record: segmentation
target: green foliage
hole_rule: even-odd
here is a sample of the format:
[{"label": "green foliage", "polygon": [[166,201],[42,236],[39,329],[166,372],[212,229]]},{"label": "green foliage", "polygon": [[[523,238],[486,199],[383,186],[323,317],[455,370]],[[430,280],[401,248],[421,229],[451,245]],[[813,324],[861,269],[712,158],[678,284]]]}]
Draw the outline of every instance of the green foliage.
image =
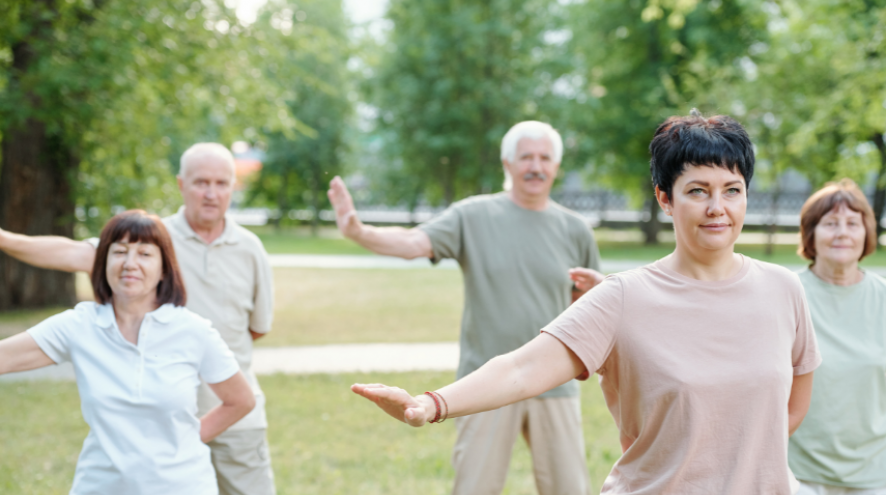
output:
[{"label": "green foliage", "polygon": [[294,116],[308,128],[299,135],[284,131],[267,133],[267,157],[260,175],[251,188],[252,203],[275,205],[284,216],[290,208],[309,206],[316,212],[329,202],[323,192],[328,181],[340,171],[345,145],[345,135],[352,108],[349,91],[351,85],[346,65],[350,52],[345,23],[340,3],[317,0],[293,2],[281,0],[267,5],[255,26],[265,34],[258,44],[265,53],[264,77],[285,95],[286,104]]},{"label": "green foliage", "polygon": [[[242,25],[228,8],[218,1],[153,0],[142,2],[117,0],[91,1],[84,0],[45,2],[19,0],[4,3],[0,10],[0,62],[5,79],[0,96],[0,127],[4,128],[31,118],[44,120],[82,160],[75,187],[80,218],[94,232],[115,209],[141,207],[161,213],[172,212],[179,202],[173,178],[179,154],[196,141],[230,142],[243,133],[257,136],[262,132],[285,132],[292,136],[309,129],[292,116],[281,89],[264,78],[258,64],[266,53],[253,51],[264,34],[253,26]],[[32,63],[17,73],[15,68],[27,59],[15,50],[27,42]],[[51,31],[52,36],[37,36],[39,30]],[[39,97],[32,101],[26,97],[33,94]]]},{"label": "green foliage", "polygon": [[498,150],[501,138],[512,124],[529,118],[548,119],[543,110],[534,100],[540,79],[551,78],[545,71],[549,46],[542,37],[552,25],[554,2],[539,0],[491,0],[480,2],[420,0],[391,0],[387,17],[394,24],[369,86],[370,99],[379,109],[378,130],[391,159],[382,180],[391,200],[403,200],[413,205],[421,195],[433,203],[449,203],[462,196],[497,190],[504,179]]},{"label": "green foliage", "polygon": [[694,1],[639,1],[617,2],[590,0],[571,5],[568,20],[573,36],[566,48],[573,70],[568,81],[573,89],[566,96],[575,103],[566,115],[571,133],[566,143],[571,144],[567,157],[591,164],[592,179],[645,198],[651,197],[648,145],[656,126],[670,115],[686,115],[693,106],[707,113],[730,113],[723,96],[742,76],[738,61],[747,55],[748,47],[765,37],[765,18],[754,10],[756,5],[734,0],[701,3]]}]

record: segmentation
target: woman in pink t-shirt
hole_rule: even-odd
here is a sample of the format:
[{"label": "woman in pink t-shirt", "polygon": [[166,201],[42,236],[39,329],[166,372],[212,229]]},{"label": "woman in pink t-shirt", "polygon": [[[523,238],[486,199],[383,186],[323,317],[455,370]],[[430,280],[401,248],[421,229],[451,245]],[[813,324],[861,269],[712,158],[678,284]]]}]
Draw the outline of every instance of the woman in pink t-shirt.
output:
[{"label": "woman in pink t-shirt", "polygon": [[437,391],[413,397],[402,389],[379,384],[351,386],[353,391],[371,400],[392,416],[414,426],[489,410],[541,394],[573,378],[597,373],[611,413],[619,429],[623,453],[603,485],[602,494],[790,495],[799,488],[787,464],[787,438],[798,427],[809,407],[813,370],[821,363],[803,290],[797,276],[786,269],[733,253],[746,213],[748,184],[753,174],[754,156],[751,141],[742,126],[728,116],[704,118],[695,111],[688,117],[671,117],[658,127],[650,146],[651,168],[656,197],[665,214],[673,217],[676,251],[651,265],[607,277],[546,327],[537,338],[513,352],[493,359],[477,371]]}]

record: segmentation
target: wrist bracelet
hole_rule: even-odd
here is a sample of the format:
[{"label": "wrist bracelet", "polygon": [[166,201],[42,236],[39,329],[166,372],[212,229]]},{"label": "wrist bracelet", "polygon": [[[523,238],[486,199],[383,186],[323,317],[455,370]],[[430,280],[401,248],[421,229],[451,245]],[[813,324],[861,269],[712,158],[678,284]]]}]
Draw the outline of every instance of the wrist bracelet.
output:
[{"label": "wrist bracelet", "polygon": [[428,422],[432,423],[436,423],[440,421],[441,415],[441,409],[440,402],[434,393],[426,390],[425,394],[431,397],[434,402],[436,409],[435,417]]}]

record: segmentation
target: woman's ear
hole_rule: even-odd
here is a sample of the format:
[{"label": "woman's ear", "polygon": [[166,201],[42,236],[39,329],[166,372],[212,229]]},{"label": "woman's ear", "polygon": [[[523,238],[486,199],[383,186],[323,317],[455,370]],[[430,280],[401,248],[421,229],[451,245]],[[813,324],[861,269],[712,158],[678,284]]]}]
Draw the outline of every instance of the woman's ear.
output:
[{"label": "woman's ear", "polygon": [[662,191],[658,186],[655,186],[655,195],[658,202],[661,208],[665,213],[666,215],[670,216],[672,215],[671,206],[671,202],[666,192]]}]

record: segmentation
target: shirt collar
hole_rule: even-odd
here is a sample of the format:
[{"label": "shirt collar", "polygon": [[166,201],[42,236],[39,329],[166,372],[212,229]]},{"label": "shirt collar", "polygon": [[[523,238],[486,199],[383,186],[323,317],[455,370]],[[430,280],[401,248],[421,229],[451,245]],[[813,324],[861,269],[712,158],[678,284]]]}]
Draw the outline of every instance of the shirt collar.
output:
[{"label": "shirt collar", "polygon": [[[181,206],[177,212],[172,217],[172,221],[176,228],[189,239],[195,239],[205,244],[205,241],[195,232],[187,221],[184,214],[185,207]],[[235,227],[236,225],[229,213],[225,212],[225,227],[221,236],[215,240],[212,244],[235,244],[239,241],[239,237]]]},{"label": "shirt collar", "polygon": [[112,305],[111,303],[108,303],[98,306],[97,310],[97,314],[96,323],[100,328],[108,328],[112,326],[115,321],[115,317]]},{"label": "shirt collar", "polygon": [[[101,328],[110,328],[115,322],[115,314],[111,303],[107,303],[97,307],[97,313],[96,324]],[[150,315],[153,319],[161,323],[170,323],[173,319],[175,315],[175,307],[172,303],[167,303],[162,305],[157,309],[146,314],[146,316]]]}]

